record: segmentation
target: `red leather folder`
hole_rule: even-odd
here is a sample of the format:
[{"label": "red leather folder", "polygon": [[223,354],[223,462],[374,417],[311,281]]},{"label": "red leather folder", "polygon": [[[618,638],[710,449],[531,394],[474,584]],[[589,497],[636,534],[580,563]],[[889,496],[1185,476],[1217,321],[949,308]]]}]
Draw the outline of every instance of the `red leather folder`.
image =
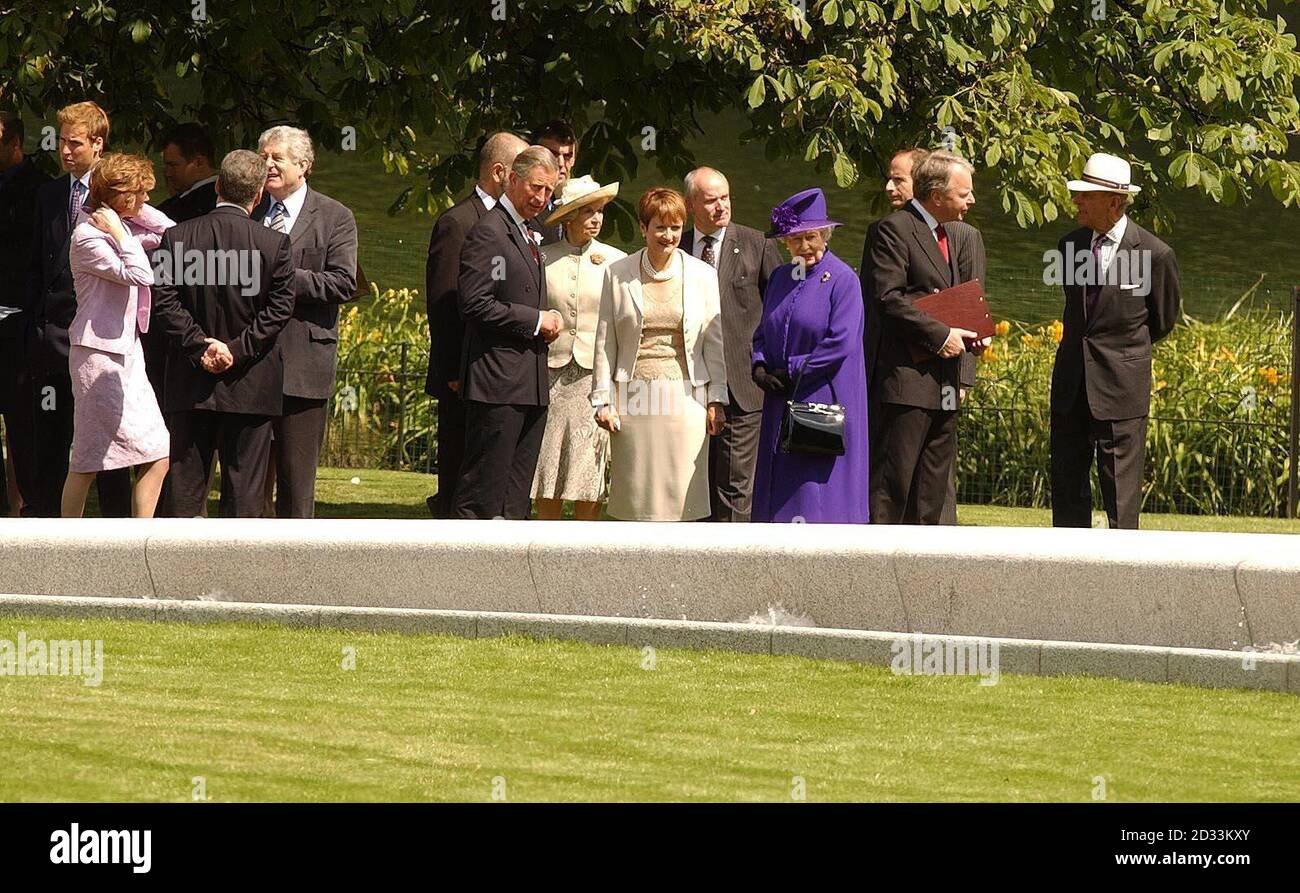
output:
[{"label": "red leather folder", "polygon": [[[962,328],[976,332],[979,339],[994,336],[994,325],[984,295],[982,284],[977,278],[946,289],[917,298],[913,305],[949,327]],[[914,363],[936,358],[936,355],[914,344],[911,349]]]}]

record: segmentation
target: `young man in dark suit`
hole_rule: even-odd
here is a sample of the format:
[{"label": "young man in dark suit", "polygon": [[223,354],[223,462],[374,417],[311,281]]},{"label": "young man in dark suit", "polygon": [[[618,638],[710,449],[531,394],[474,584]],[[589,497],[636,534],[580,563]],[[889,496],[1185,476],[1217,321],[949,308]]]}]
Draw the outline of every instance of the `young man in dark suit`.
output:
[{"label": "young man in dark suit", "polygon": [[[876,367],[879,356],[883,322],[880,303],[873,299],[872,263],[871,254],[879,220],[868,226],[859,273],[865,306],[864,343],[865,371],[868,389],[868,409],[872,462],[875,462],[884,413]],[[986,280],[986,257],[980,231],[963,221],[958,220],[944,224],[959,281]],[[913,170],[930,155],[930,150],[914,147],[898,150],[891,159],[884,191],[893,211],[905,208],[913,198]],[[961,355],[959,402],[964,401],[966,389],[975,385],[976,361],[974,353],[966,352]],[[955,472],[950,479],[940,524],[956,525],[956,493]],[[904,523],[916,523],[914,512],[905,516]]]},{"label": "young man in dark suit", "polygon": [[[1098,152],[1089,158],[1081,178],[1069,182],[1081,227],[1069,233],[1057,244],[1065,301],[1062,339],[1058,348],[1051,383],[1051,465],[1053,526],[1090,527],[1092,508],[1090,470],[1095,454],[1103,502],[1110,528],[1138,529],[1141,503],[1146,428],[1152,385],[1152,345],[1170,333],[1179,317],[1181,301],[1178,267],[1174,253],[1168,245],[1128,218],[1125,209],[1139,188],[1131,184],[1131,166],[1121,158]],[[1083,278],[1071,274],[1083,268]]]},{"label": "young man in dark suit", "polygon": [[[35,492],[31,382],[27,362],[27,315],[24,311],[26,300],[23,276],[8,276],[0,281],[0,415],[4,419],[7,444],[0,444],[0,455],[7,455],[16,479],[9,488],[0,486],[0,514],[16,513],[18,501],[30,506],[36,498]],[[21,118],[13,112],[0,112],[0,269],[25,271],[30,259],[38,190],[48,179],[23,152],[25,132]]]},{"label": "young man in dark suit", "polygon": [[[68,362],[69,348],[68,330],[76,313],[76,296],[69,258],[70,236],[82,206],[88,197],[91,172],[102,156],[109,132],[109,118],[94,102],[80,102],[59,110],[59,159],[66,174],[43,184],[37,192],[36,218],[27,281],[28,365],[31,383],[35,499],[29,513],[44,517],[60,517],[62,490],[68,471],[73,430],[73,400]],[[124,468],[99,473],[96,481],[101,513],[107,517],[131,517],[131,470]]]},{"label": "young man in dark suit", "polygon": [[462,247],[469,232],[485,214],[495,207],[504,192],[509,171],[516,157],[529,144],[513,134],[502,132],[489,136],[480,150],[478,180],[473,191],[440,216],[432,229],[426,267],[426,306],[430,337],[430,350],[425,392],[437,400],[437,448],[438,490],[436,496],[427,497],[426,502],[434,518],[448,519],[454,517],[456,485],[461,471],[465,442],[465,405],[460,393],[461,356],[465,330],[458,308],[458,283]]},{"label": "young man in dark suit", "polygon": [[339,305],[355,299],[358,239],[354,215],[342,204],[307,185],[315,151],[306,130],[279,125],[264,132],[259,139],[259,152],[267,163],[268,175],[264,197],[251,219],[290,236],[294,267],[294,312],[276,341],[283,365],[283,410],[273,423],[273,466],[276,479],[275,514],[281,518],[314,518],[316,473],[327,421],[327,408],[336,378]]},{"label": "young man in dark suit", "polygon": [[[222,478],[221,517],[259,517],[263,514],[265,482],[273,418],[282,413],[283,365],[274,342],[294,312],[294,269],[289,236],[251,220],[249,213],[259,200],[266,181],[266,162],[254,152],[238,149],[224,158],[217,183],[219,201],[213,212],[169,228],[153,258],[160,278],[153,290],[154,314],[167,331],[166,403],[163,407],[171,434],[171,465],[164,513],[170,517],[198,516],[205,502],[214,449],[219,452]],[[207,257],[206,271],[229,269],[210,260],[215,257],[238,258],[239,276],[175,275],[177,265],[190,256]]]},{"label": "young man in dark suit", "polygon": [[[946,151],[933,152],[914,171],[914,197],[902,208],[878,222],[873,236],[870,268],[874,311],[880,314],[879,345],[874,368],[873,387],[879,388],[879,430],[871,465],[870,500],[872,523],[951,523],[945,512],[956,459],[956,426],[963,385],[962,354],[984,349],[974,332],[945,325],[913,305],[918,297],[965,282],[984,267],[982,254],[963,269],[947,226],[960,219],[974,203],[971,165],[962,158]],[[912,358],[914,345],[933,357],[917,361]]]},{"label": "young man in dark suit", "polygon": [[709,463],[711,510],[710,520],[724,522],[749,522],[764,395],[751,375],[753,336],[762,316],[763,300],[769,277],[783,262],[774,242],[765,238],[760,231],[732,222],[729,184],[722,172],[703,166],[688,174],[684,182],[686,203],[694,227],[682,235],[680,248],[717,269],[729,397],[725,427],[720,435],[710,438]]},{"label": "young man in dark suit", "polygon": [[212,167],[214,147],[211,137],[203,126],[192,122],[178,125],[163,137],[162,154],[165,180],[173,193],[157,207],[175,222],[182,222],[207,213],[214,209],[217,199],[215,187],[217,173]]},{"label": "young man in dark suit", "polygon": [[[578,144],[576,131],[567,121],[555,120],[541,125],[533,135],[532,144],[544,146],[551,151],[555,159],[558,174],[554,193],[559,193],[562,186],[570,176],[576,163]],[[543,221],[556,209],[553,196],[529,225],[541,233],[543,245],[559,242],[564,236],[563,227],[558,223],[546,226]]]},{"label": "young man in dark suit", "polygon": [[460,379],[466,406],[466,441],[464,461],[455,499],[455,516],[466,519],[528,519],[531,488],[544,429],[549,397],[547,346],[557,336],[564,321],[558,312],[546,309],[544,274],[540,249],[527,223],[543,210],[555,187],[558,173],[553,154],[543,146],[532,146],[519,153],[512,167],[502,200],[472,228],[462,249],[458,301],[465,328]]}]

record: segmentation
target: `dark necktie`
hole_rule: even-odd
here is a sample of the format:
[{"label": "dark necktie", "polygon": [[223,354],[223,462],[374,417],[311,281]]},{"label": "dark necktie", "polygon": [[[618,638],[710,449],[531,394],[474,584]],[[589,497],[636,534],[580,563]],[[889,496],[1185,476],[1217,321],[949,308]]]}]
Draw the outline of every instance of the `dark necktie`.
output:
[{"label": "dark necktie", "polygon": [[69,227],[75,227],[78,215],[81,209],[84,199],[82,194],[83,184],[78,180],[74,179],[72,182],[72,188],[70,193],[69,208]]},{"label": "dark necktie", "polygon": [[716,259],[713,246],[715,238],[711,236],[704,236],[702,242],[701,260],[712,266],[716,266]]},{"label": "dark necktie", "polygon": [[948,237],[944,228],[941,224],[936,227],[936,232],[937,244],[945,263],[950,263],[950,257]]},{"label": "dark necktie", "polygon": [[1102,260],[1102,247],[1108,238],[1104,233],[1095,236],[1092,244],[1093,266],[1094,274],[1091,284],[1085,287],[1085,319],[1090,319],[1094,314],[1097,301],[1101,291],[1104,272]]}]

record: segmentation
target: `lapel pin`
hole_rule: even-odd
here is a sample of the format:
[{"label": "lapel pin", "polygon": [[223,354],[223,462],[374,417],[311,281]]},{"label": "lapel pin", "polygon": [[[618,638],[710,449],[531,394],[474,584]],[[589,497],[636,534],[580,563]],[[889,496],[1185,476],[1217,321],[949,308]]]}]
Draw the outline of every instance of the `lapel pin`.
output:
[{"label": "lapel pin", "polygon": [[825,283],[831,279],[831,271],[825,271],[821,277],[820,282]]}]

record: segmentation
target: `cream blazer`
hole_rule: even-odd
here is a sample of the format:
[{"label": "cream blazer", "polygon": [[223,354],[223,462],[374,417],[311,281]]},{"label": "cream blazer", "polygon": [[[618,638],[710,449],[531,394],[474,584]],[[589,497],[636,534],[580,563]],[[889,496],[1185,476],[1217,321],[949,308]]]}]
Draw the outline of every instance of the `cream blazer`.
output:
[{"label": "cream blazer", "polygon": [[[640,276],[644,248],[608,266],[604,277],[595,337],[591,403],[598,408],[611,402],[612,381],[631,381],[641,341],[644,299]],[[728,403],[728,395],[717,273],[713,267],[679,249],[676,259],[684,264],[683,330],[688,378],[694,386],[707,386],[708,402]]]},{"label": "cream blazer", "polygon": [[593,239],[580,250],[565,240],[543,246],[546,261],[546,291],[548,308],[556,310],[563,316],[564,324],[557,338],[549,344],[548,363],[549,368],[564,368],[572,358],[583,369],[592,370],[595,338],[604,273],[608,265],[627,256],[622,250]]}]

